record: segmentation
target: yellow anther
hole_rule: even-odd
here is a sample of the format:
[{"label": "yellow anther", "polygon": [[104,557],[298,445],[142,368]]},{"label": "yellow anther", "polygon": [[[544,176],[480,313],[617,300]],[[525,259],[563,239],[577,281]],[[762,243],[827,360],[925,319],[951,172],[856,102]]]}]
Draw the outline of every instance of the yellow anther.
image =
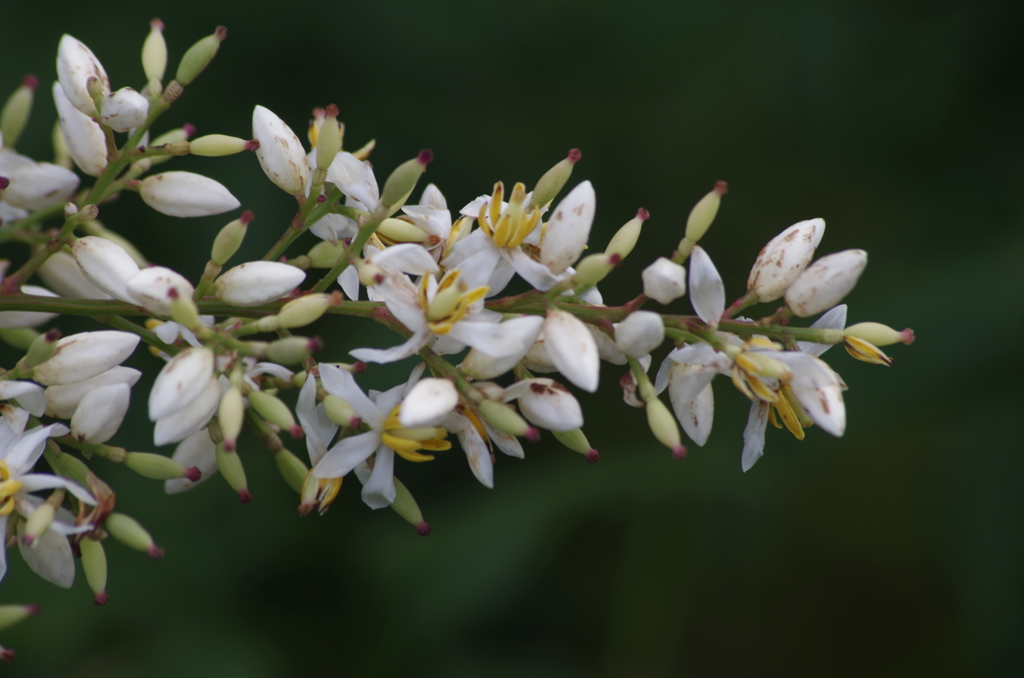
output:
[{"label": "yellow anther", "polygon": [[10,515],[14,508],[14,495],[22,488],[22,483],[16,480],[10,479],[9,471],[5,463],[0,471],[0,476],[3,480],[0,484],[0,516],[5,516]]},{"label": "yellow anther", "polygon": [[333,478],[313,478],[311,469],[304,479],[301,493],[302,501],[300,505],[300,512],[304,515],[316,505],[319,515],[323,515],[337,496],[343,483],[343,477]]},{"label": "yellow anther", "polygon": [[756,349],[779,351],[781,347],[765,337],[755,336],[748,340],[745,344],[745,350]]},{"label": "yellow anther", "polygon": [[777,410],[783,422],[788,430],[799,440],[803,440],[805,435],[797,416],[786,397],[779,397],[773,405],[773,409]]},{"label": "yellow anther", "polygon": [[144,321],[145,326],[148,330],[152,331],[166,322],[153,318],[149,318]]},{"label": "yellow anther", "polygon": [[738,365],[734,364],[730,374],[732,380],[735,387],[749,399],[754,401],[755,395],[747,384],[744,374],[741,370]]},{"label": "yellow anther", "polygon": [[813,425],[813,421],[799,403],[788,385],[781,386],[781,395],[786,399],[796,415],[802,428],[806,429]]},{"label": "yellow anther", "polygon": [[433,455],[421,454],[418,450],[439,451],[445,451],[451,449],[451,443],[443,439],[449,434],[445,428],[426,427],[406,428],[402,426],[399,420],[400,405],[397,405],[385,420],[382,435],[382,443],[406,460],[414,462],[422,462],[434,459]]},{"label": "yellow anther", "polygon": [[500,181],[495,184],[491,200],[489,206],[489,216],[492,227],[495,227],[501,215],[504,190],[503,183]]},{"label": "yellow anther", "polygon": [[786,365],[775,359],[762,353],[746,351],[736,356],[736,363],[747,373],[764,377],[771,378],[789,379],[792,375],[790,370]]},{"label": "yellow anther", "polygon": [[871,343],[856,337],[848,336],[844,338],[844,345],[848,353],[855,358],[868,363],[891,366],[893,362],[885,353]]}]

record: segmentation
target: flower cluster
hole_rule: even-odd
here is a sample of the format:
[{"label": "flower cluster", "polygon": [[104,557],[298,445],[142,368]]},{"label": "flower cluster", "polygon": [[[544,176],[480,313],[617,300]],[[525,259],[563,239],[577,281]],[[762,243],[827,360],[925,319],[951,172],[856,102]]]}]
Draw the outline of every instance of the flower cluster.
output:
[{"label": "flower cluster", "polygon": [[[605,306],[597,286],[634,249],[649,214],[641,208],[598,253],[590,236],[596,213],[596,191],[589,181],[572,183],[580,152],[574,149],[533,184],[496,182],[489,193],[451,203],[434,184],[416,188],[433,155],[427,150],[397,167],[380,185],[370,163],[373,143],[349,151],[335,105],[314,111],[306,147],[284,120],[258,104],[252,115],[252,140],[213,134],[192,140],[189,125],[150,138],[150,130],[214,57],[227,32],[222,27],[187,50],[172,81],[164,83],[168,59],[160,22],[155,20],[143,47],[144,87],[114,89],[94,52],[71,36],[61,38],[52,93],[59,114],[54,163],[38,162],[14,150],[31,110],[37,80],[28,76],[0,113],[0,241],[28,244],[28,259],[0,282],[0,338],[25,354],[0,377],[0,530],[37,574],[65,588],[74,581],[76,554],[98,604],[107,601],[104,544],[108,536],[155,557],[162,553],[141,524],[115,509],[116,494],[102,479],[101,457],[163,482],[166,493],[186,491],[219,472],[244,503],[252,499],[243,464],[248,426],[272,453],[283,479],[297,493],[299,513],[326,512],[350,473],[360,482],[362,500],[371,508],[391,507],[425,536],[430,529],[410,491],[398,478],[405,464],[427,462],[459,445],[475,478],[489,489],[495,483],[497,452],[523,459],[522,439],[535,442],[543,431],[592,462],[599,458],[585,435],[583,409],[569,386],[593,394],[610,369],[619,378],[626,404],[645,410],[652,435],[678,458],[687,454],[683,437],[704,446],[714,422],[713,377],[722,373],[751,403],[740,459],[745,472],[762,456],[768,422],[802,439],[812,424],[838,437],[846,427],[842,379],[820,356],[839,343],[856,359],[888,366],[880,346],[911,342],[914,334],[870,322],[847,326],[844,299],[866,267],[866,252],[851,249],[814,259],[826,227],[821,218],[795,223],[766,244],[753,264],[744,296],[727,307],[724,282],[700,241],[713,222],[727,187],[722,181],[693,208],[677,248],[642,271],[642,293],[622,306]],[[147,260],[129,240],[96,220],[111,195],[134,192],[155,211],[177,217],[216,215],[241,207],[227,187],[196,173],[152,170],[177,155],[217,156],[252,151],[270,181],[298,202],[297,214],[263,260],[229,264],[254,220],[246,211],[220,229],[198,281]],[[323,317],[356,316],[380,323],[400,335],[393,346],[353,349],[351,363],[319,362],[320,340],[294,333]],[[112,446],[141,372],[122,365],[142,341],[158,374],[147,400],[154,447],[175,446],[170,456]],[[408,378],[385,392],[365,391],[355,377],[371,365],[412,359]],[[90,316],[113,328],[62,336],[52,324],[60,314]],[[662,314],[650,306],[669,304],[688,293],[695,315]],[[739,315],[754,304],[782,300],[770,315],[754,320]],[[305,442],[305,460],[286,449],[282,435]],[[667,342],[673,346],[651,379],[652,355]],[[297,255],[293,247],[308,230],[318,241]],[[528,292],[502,297],[515,277]],[[0,610],[0,623],[29,613]],[[790,319],[817,317],[809,327],[790,325]],[[80,174],[96,180],[82,189]],[[0,579],[7,567],[0,548]],[[35,472],[42,458],[49,472]]]}]

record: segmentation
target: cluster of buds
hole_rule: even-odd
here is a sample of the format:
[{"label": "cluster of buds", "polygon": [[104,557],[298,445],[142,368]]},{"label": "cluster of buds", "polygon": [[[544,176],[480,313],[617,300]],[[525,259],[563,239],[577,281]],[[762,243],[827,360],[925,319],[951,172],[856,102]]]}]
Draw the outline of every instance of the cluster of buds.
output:
[{"label": "cluster of buds", "polygon": [[[287,123],[264,106],[254,106],[251,141],[214,134],[189,141],[195,130],[185,125],[149,140],[151,128],[214,57],[227,32],[220,28],[185,52],[174,80],[164,85],[167,56],[160,22],[155,20],[143,47],[144,87],[112,91],[104,67],[89,48],[68,35],[60,40],[53,94],[59,114],[54,163],[36,162],[13,149],[29,118],[36,81],[29,76],[0,113],[0,242],[28,243],[31,252],[18,269],[0,281],[0,339],[26,354],[0,376],[0,531],[39,575],[65,588],[74,580],[76,554],[98,604],[107,601],[104,541],[108,536],[155,557],[163,553],[136,519],[115,511],[115,493],[101,478],[103,461],[120,463],[178,494],[219,473],[244,503],[253,500],[243,465],[252,461],[246,428],[271,452],[283,480],[296,492],[299,513],[325,512],[353,472],[369,508],[390,507],[424,536],[431,530],[411,492],[397,477],[406,463],[425,463],[460,446],[472,475],[487,488],[494,487],[498,452],[517,458],[544,432],[591,463],[600,458],[584,432],[584,412],[573,388],[593,394],[608,371],[616,372],[626,405],[644,409],[652,435],[678,459],[709,439],[714,414],[713,377],[723,373],[751,405],[739,460],[745,472],[762,456],[768,422],[802,439],[812,424],[837,437],[845,432],[844,380],[819,356],[839,343],[856,359],[890,366],[880,346],[913,341],[913,334],[868,321],[847,326],[846,297],[867,265],[865,251],[849,250],[814,259],[826,226],[820,218],[787,227],[762,249],[749,274],[746,294],[727,307],[724,283],[702,243],[728,188],[720,181],[692,210],[677,248],[642,271],[642,293],[621,306],[605,306],[597,286],[632,252],[650,215],[640,208],[600,252],[585,255],[596,214],[596,191],[588,180],[569,186],[581,153],[575,148],[533,184],[496,182],[490,192],[452,205],[433,183],[413,197],[433,154],[423,150],[379,183],[369,160],[374,142],[347,151],[336,105],[314,110],[306,147]],[[255,218],[248,210],[224,226],[213,240],[204,272],[197,281],[147,260],[129,240],[97,221],[101,205],[118,192],[135,192],[157,212],[178,217],[215,215],[241,207],[225,186],[198,173],[150,171],[178,154],[214,156],[253,150],[269,180],[299,203],[295,216],[263,259],[230,265]],[[380,323],[400,335],[394,346],[357,348],[346,363],[319,361],[320,339],[293,333],[325,317],[355,316]],[[144,341],[157,378],[147,398],[154,447],[175,446],[170,455],[127,451],[113,445],[141,372],[121,365]],[[370,365],[409,361],[409,378],[383,392],[363,390],[356,377]],[[114,328],[62,337],[51,324],[61,315],[92,316]],[[694,315],[652,311],[688,295]],[[766,316],[752,320],[739,314],[756,304],[777,302]],[[671,345],[653,379],[648,370],[666,343]],[[528,291],[501,297],[516,276]],[[301,457],[285,447],[288,439],[306,447]],[[789,324],[791,319],[817,317],[807,328]],[[295,252],[307,231],[317,240]],[[80,190],[80,174],[97,178]],[[44,458],[50,473],[34,472]],[[0,578],[7,566],[0,548]]]}]

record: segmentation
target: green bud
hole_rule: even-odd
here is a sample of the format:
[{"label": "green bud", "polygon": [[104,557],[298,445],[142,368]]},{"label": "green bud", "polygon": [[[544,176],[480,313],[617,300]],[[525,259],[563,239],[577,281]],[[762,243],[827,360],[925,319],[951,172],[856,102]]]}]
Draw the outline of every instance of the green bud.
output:
[{"label": "green bud", "polygon": [[382,236],[397,243],[404,243],[408,242],[419,243],[426,243],[429,237],[427,232],[403,219],[391,218],[387,218],[382,221],[376,232]]},{"label": "green bud", "polygon": [[11,149],[15,147],[23,132],[31,113],[34,96],[34,91],[38,85],[38,79],[31,74],[23,78],[22,85],[11,94],[0,113],[0,135],[2,135],[3,147]]},{"label": "green bud", "polygon": [[226,27],[221,26],[216,29],[214,33],[201,39],[186,51],[177,69],[176,80],[183,86],[189,86],[209,64],[217,54],[220,44],[229,36]]},{"label": "green bud", "polygon": [[112,512],[107,517],[104,523],[104,528],[113,537],[130,548],[147,553],[151,558],[159,558],[163,556],[163,550],[156,545],[150,535],[134,518],[122,513]]},{"label": "green bud", "polygon": [[244,423],[244,401],[242,393],[238,386],[232,385],[225,393],[221,399],[218,411],[218,420],[222,431],[224,448],[228,451],[234,451],[236,447],[236,442]]},{"label": "green bud", "polygon": [[510,406],[491,400],[483,400],[479,405],[479,409],[482,416],[490,425],[500,432],[519,437],[525,437],[533,443],[540,438],[539,431],[534,427],[530,425]]},{"label": "green bud", "polygon": [[594,462],[598,460],[599,456],[597,450],[593,449],[585,435],[581,429],[577,428],[569,431],[552,431],[552,433],[559,442],[571,450],[586,456],[588,462]]},{"label": "green bud", "polygon": [[211,252],[211,260],[222,266],[235,254],[241,245],[247,232],[248,224],[254,220],[254,214],[250,211],[245,211],[238,219],[231,222],[222,228],[216,237]]},{"label": "green bud", "polygon": [[286,449],[283,448],[274,454],[274,459],[278,469],[282,477],[289,486],[298,493],[301,493],[304,481],[309,470],[303,461]]},{"label": "green bud", "polygon": [[286,328],[294,328],[303,327],[314,322],[324,315],[329,308],[340,306],[342,302],[341,293],[337,291],[331,294],[310,294],[299,297],[285,304],[276,317],[278,327]]},{"label": "green bud", "polygon": [[38,614],[38,606],[34,605],[0,605],[0,631],[3,631],[27,618]]},{"label": "green bud", "polygon": [[88,583],[94,594],[94,600],[97,605],[104,605],[107,601],[108,597],[105,590],[107,582],[107,562],[104,549],[101,542],[87,537],[78,542],[81,555],[81,563]]},{"label": "green bud", "polygon": [[52,328],[45,333],[38,336],[33,340],[27,351],[24,361],[25,368],[30,369],[50,359],[54,354],[56,350],[56,344],[61,337],[61,333],[57,328]]},{"label": "green bud", "polygon": [[414,189],[419,178],[425,170],[427,165],[433,160],[433,153],[428,150],[422,150],[417,157],[399,165],[388,178],[381,192],[380,204],[386,207],[389,214],[401,207]]},{"label": "green bud", "polygon": [[5,329],[0,329],[0,340],[12,347],[22,351],[26,351],[30,349],[33,343],[40,335],[36,330],[29,328]]},{"label": "green bud", "polygon": [[45,502],[40,505],[30,514],[25,523],[23,540],[26,545],[32,544],[38,538],[49,528],[55,518],[56,508],[49,502]]},{"label": "green bud", "polygon": [[168,60],[167,47],[162,32],[165,25],[158,19],[153,19],[150,23],[151,30],[144,41],[141,56],[144,72],[149,83],[149,89],[153,94],[153,83],[160,84],[164,77]]},{"label": "green bud", "polygon": [[685,456],[686,450],[682,443],[679,429],[674,416],[659,398],[655,397],[646,401],[646,410],[649,426],[656,439],[671,450],[674,457],[681,458]]},{"label": "green bud", "polygon": [[605,254],[617,254],[624,258],[629,255],[637,243],[643,223],[649,218],[649,214],[646,210],[641,208],[637,213],[635,217],[620,228],[610,241]]},{"label": "green bud", "polygon": [[721,202],[721,196],[727,192],[727,183],[719,180],[711,192],[704,196],[692,209],[687,221],[684,238],[694,244],[700,241],[714,220]]},{"label": "green bud", "polygon": [[[169,131],[151,140],[149,145],[152,147],[163,146],[170,144],[178,144],[186,141],[195,133],[195,129],[191,124],[186,124],[181,128],[177,128]],[[164,163],[171,159],[174,155],[161,155],[149,158],[141,162],[148,162],[153,166]]]},{"label": "green bud", "polygon": [[861,339],[877,346],[885,346],[897,343],[903,343],[908,345],[914,341],[914,332],[909,328],[899,331],[885,325],[873,322],[863,322],[847,327],[844,331],[844,336]]},{"label": "green bud", "polygon": [[194,332],[200,328],[201,324],[199,319],[198,308],[193,300],[189,297],[182,295],[178,295],[175,289],[172,289],[172,300],[170,306],[170,315],[171,319],[188,329]]},{"label": "green bud", "polygon": [[330,167],[341,148],[341,131],[337,119],[339,112],[337,105],[331,104],[326,107],[326,116],[320,126],[316,144],[316,164],[318,169],[326,170]]},{"label": "green bud", "polygon": [[196,475],[193,483],[199,480],[198,468],[188,468],[168,457],[153,453],[127,452],[123,463],[129,468],[144,477],[156,480],[167,480],[188,477],[192,480],[191,475]]},{"label": "green bud", "polygon": [[242,503],[248,503],[253,499],[247,487],[247,480],[242,463],[237,452],[223,450],[223,445],[216,445],[216,458],[219,470],[226,481],[238,494]]},{"label": "green bud", "polygon": [[579,149],[571,149],[567,157],[548,170],[537,183],[531,198],[531,206],[537,209],[544,207],[553,200],[569,180],[575,163],[580,159],[582,154]]},{"label": "green bud", "polygon": [[322,241],[310,249],[307,255],[311,262],[312,268],[323,268],[328,269],[332,268],[345,251],[346,245],[340,241],[336,244],[332,244],[327,241]]},{"label": "green bud", "polygon": [[587,256],[578,263],[573,280],[575,286],[592,286],[597,284],[605,278],[621,260],[621,256],[617,254],[600,253]]},{"label": "green bud", "polygon": [[357,416],[353,407],[346,401],[334,395],[328,394],[323,400],[324,411],[330,420],[340,426],[353,426],[352,422]]},{"label": "green bud", "polygon": [[247,396],[249,402],[260,416],[290,433],[294,437],[299,437],[303,434],[301,427],[297,425],[291,411],[285,403],[275,396],[259,391],[252,391]]},{"label": "green bud", "polygon": [[72,455],[67,453],[61,453],[57,458],[57,462],[61,468],[62,474],[83,487],[89,487],[88,480],[89,469],[83,461]]},{"label": "green bud", "polygon": [[291,365],[298,364],[309,357],[313,351],[319,349],[321,343],[317,340],[304,337],[288,337],[271,342],[267,346],[265,354],[270,361],[285,365]]},{"label": "green bud", "polygon": [[188,143],[188,151],[193,155],[208,157],[218,157],[236,154],[245,151],[253,151],[259,148],[259,143],[254,140],[248,140],[236,137],[218,134],[213,134],[200,137]]},{"label": "green bud", "polygon": [[430,534],[430,526],[424,521],[422,513],[416,501],[405,485],[398,478],[393,479],[396,494],[394,502],[392,502],[391,507],[399,516],[417,528],[418,533],[422,536],[426,536]]}]

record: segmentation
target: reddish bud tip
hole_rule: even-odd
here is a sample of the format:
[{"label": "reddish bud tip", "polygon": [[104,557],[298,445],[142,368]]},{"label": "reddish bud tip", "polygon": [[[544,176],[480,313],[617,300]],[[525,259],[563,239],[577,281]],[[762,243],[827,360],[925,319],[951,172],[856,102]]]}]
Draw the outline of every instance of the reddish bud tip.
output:
[{"label": "reddish bud tip", "polygon": [[366,371],[367,367],[366,363],[361,361],[357,361],[351,365],[350,372],[353,374],[357,374]]},{"label": "reddish bud tip", "polygon": [[39,612],[39,606],[36,604],[30,604],[25,606],[25,611],[28,616],[36,616]]},{"label": "reddish bud tip", "polygon": [[289,430],[289,433],[293,439],[301,439],[304,435],[304,431],[300,425],[296,424]]},{"label": "reddish bud tip", "polygon": [[246,141],[245,149],[249,151],[254,151],[258,150],[261,146],[258,140],[253,139]]},{"label": "reddish bud tip", "polygon": [[151,19],[150,25],[151,29],[155,31],[162,32],[165,27],[164,23],[158,18]]},{"label": "reddish bud tip", "polygon": [[34,543],[35,539],[34,535],[27,534],[23,536],[21,541],[24,546],[30,546]]},{"label": "reddish bud tip", "polygon": [[315,504],[311,502],[303,502],[298,507],[298,511],[300,514],[300,516],[306,516],[314,508]]},{"label": "reddish bud tip", "polygon": [[318,203],[322,203],[326,202],[327,198],[325,194],[322,194],[317,197],[316,202]]},{"label": "reddish bud tip", "polygon": [[17,653],[13,650],[4,648],[0,650],[0,659],[6,662],[12,662],[15,658]]},{"label": "reddish bud tip", "polygon": [[340,291],[336,290],[331,293],[329,303],[331,307],[340,307],[344,302],[344,296]]},{"label": "reddish bud tip", "polygon": [[178,299],[180,295],[177,289],[173,287],[168,290],[168,297],[174,300]]},{"label": "reddish bud tip", "polygon": [[540,439],[540,434],[539,430],[535,427],[529,426],[525,432],[523,437],[524,437],[530,442],[538,442]]},{"label": "reddish bud tip", "polygon": [[192,137],[196,132],[196,127],[189,123],[185,123],[182,128],[185,134],[186,138]]},{"label": "reddish bud tip", "polygon": [[202,473],[199,468],[194,466],[186,469],[184,477],[190,481],[194,483],[199,481],[202,477]]},{"label": "reddish bud tip", "polygon": [[45,333],[44,337],[44,341],[51,343],[58,341],[62,335],[61,331],[57,328],[51,328]]},{"label": "reddish bud tip", "polygon": [[568,152],[567,159],[571,164],[574,164],[580,160],[582,156],[581,150],[578,148],[573,148]]},{"label": "reddish bud tip", "polygon": [[326,114],[326,109],[322,107],[313,107],[312,114],[315,119],[323,118]]},{"label": "reddish bud tip", "polygon": [[239,217],[238,221],[244,225],[248,225],[250,223],[254,220],[254,213],[250,210],[246,210]]},{"label": "reddish bud tip", "polygon": [[914,342],[915,336],[913,330],[909,328],[905,328],[900,334],[900,341],[906,345],[909,345]]},{"label": "reddish bud tip", "polygon": [[349,424],[352,428],[357,429],[361,428],[363,424],[362,417],[354,416],[349,420]]},{"label": "reddish bud tip", "polygon": [[425,537],[430,535],[431,531],[430,525],[424,521],[422,521],[416,525],[417,533],[421,536]]},{"label": "reddish bud tip", "polygon": [[228,29],[224,26],[218,26],[215,30],[214,36],[221,42],[227,39],[228,35]]},{"label": "reddish bud tip", "polygon": [[599,452],[595,449],[591,449],[585,453],[585,458],[588,463],[594,463],[599,461],[600,457]]},{"label": "reddish bud tip", "polygon": [[307,348],[311,353],[320,351],[324,346],[323,341],[318,337],[311,337],[307,343]]},{"label": "reddish bud tip", "polygon": [[22,87],[23,86],[31,90],[35,90],[39,86],[39,82],[38,78],[35,75],[29,74],[23,77],[22,83]]},{"label": "reddish bud tip", "polygon": [[614,253],[608,257],[608,263],[613,266],[617,266],[622,260],[622,255],[618,253]]},{"label": "reddish bud tip", "polygon": [[238,489],[238,493],[241,503],[246,504],[250,503],[252,500],[252,496],[247,488],[243,488],[239,490]]},{"label": "reddish bud tip", "polygon": [[673,458],[678,460],[686,457],[687,453],[687,449],[684,445],[680,444],[672,448],[672,454]]},{"label": "reddish bud tip", "polygon": [[104,590],[94,595],[94,604],[100,606],[105,605],[108,601],[108,595]]},{"label": "reddish bud tip", "polygon": [[434,155],[432,151],[428,149],[425,149],[420,151],[417,157],[417,160],[420,164],[425,166],[434,160]]},{"label": "reddish bud tip", "polygon": [[648,211],[644,208],[640,208],[636,213],[636,217],[642,221],[646,221],[650,216]]},{"label": "reddish bud tip", "polygon": [[155,559],[159,559],[163,558],[164,554],[164,549],[161,548],[154,544],[145,551],[150,558]]},{"label": "reddish bud tip", "polygon": [[331,117],[335,118],[339,115],[340,111],[337,105],[334,104],[330,104],[326,107],[325,112],[327,117]]},{"label": "reddish bud tip", "polygon": [[728,184],[724,181],[717,181],[714,188],[714,192],[721,196],[727,193],[728,189]]},{"label": "reddish bud tip", "polygon": [[0,176],[0,190],[6,189],[10,184],[10,180],[6,177],[4,177]]}]

